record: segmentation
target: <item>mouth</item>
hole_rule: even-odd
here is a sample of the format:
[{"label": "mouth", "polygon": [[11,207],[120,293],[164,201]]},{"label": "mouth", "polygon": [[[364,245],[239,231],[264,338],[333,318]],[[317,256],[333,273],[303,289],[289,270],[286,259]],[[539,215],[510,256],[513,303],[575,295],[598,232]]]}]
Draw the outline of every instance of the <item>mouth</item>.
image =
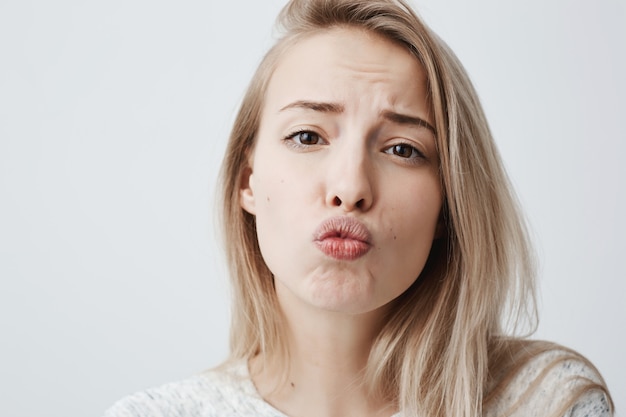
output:
[{"label": "mouth", "polygon": [[346,261],[355,260],[365,255],[372,247],[370,233],[366,226],[355,218],[343,216],[329,218],[321,223],[316,230],[314,234],[314,243],[322,253],[334,259]]}]

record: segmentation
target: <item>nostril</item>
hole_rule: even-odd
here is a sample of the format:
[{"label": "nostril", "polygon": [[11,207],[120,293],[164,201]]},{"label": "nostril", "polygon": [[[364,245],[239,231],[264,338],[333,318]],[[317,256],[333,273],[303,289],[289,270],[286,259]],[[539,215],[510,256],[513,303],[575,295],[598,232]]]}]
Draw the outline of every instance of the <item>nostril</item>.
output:
[{"label": "nostril", "polygon": [[334,205],[337,206],[341,206],[342,202],[340,198],[336,196],[333,201]]},{"label": "nostril", "polygon": [[364,199],[360,199],[355,205],[357,208],[362,209],[365,203]]}]

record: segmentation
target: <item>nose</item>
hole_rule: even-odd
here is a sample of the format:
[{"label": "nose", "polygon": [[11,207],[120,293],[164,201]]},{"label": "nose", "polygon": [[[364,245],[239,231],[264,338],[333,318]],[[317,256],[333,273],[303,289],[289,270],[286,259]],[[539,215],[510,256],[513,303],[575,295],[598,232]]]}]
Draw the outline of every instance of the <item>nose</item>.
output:
[{"label": "nose", "polygon": [[353,150],[348,158],[342,157],[334,158],[333,167],[328,170],[327,180],[326,201],[327,206],[341,208],[344,212],[359,211],[366,211],[370,209],[374,201],[373,178],[373,170],[366,151],[354,152]]}]

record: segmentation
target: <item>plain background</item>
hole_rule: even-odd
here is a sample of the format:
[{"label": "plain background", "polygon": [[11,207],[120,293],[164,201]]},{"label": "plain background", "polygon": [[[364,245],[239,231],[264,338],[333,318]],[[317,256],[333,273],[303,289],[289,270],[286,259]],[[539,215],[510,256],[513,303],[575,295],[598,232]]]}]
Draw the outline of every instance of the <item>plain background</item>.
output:
[{"label": "plain background", "polygon": [[[228,285],[214,221],[214,202],[216,175],[234,113],[254,68],[273,39],[272,23],[284,1],[153,1],[3,0],[0,9],[0,415],[10,417],[99,415],[117,399],[128,393],[184,377],[218,363],[227,355]],[[594,362],[606,378],[619,410],[626,407],[626,274],[625,261],[626,165],[626,6],[624,0],[531,0],[523,2],[440,0],[414,1],[422,17],[454,48],[475,82],[506,164],[529,219],[541,262],[541,322],[537,337],[550,339],[579,350]]]}]

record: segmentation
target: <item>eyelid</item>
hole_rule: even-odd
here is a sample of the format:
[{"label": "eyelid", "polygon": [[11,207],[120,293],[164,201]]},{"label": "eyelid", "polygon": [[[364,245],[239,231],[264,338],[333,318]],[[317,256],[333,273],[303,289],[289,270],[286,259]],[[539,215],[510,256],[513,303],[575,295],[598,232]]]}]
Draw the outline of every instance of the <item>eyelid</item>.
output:
[{"label": "eyelid", "polygon": [[[381,150],[386,154],[397,157],[403,160],[408,163],[418,164],[428,159],[424,151],[418,146],[414,143],[410,141],[405,140],[401,140],[388,145]],[[393,149],[397,146],[406,146],[412,149],[412,156],[410,157],[404,157],[394,154]]]},{"label": "eyelid", "polygon": [[[325,136],[314,129],[308,128],[299,128],[286,135],[282,140],[290,146],[301,148],[307,148],[316,146],[321,145],[327,145],[328,141],[323,137]],[[304,134],[302,133],[307,133],[315,135],[319,138],[319,142],[314,144],[304,144],[296,142],[294,139],[297,135]]]},{"label": "eyelid", "polygon": [[415,149],[421,158],[425,160],[433,157],[437,153],[432,151],[436,148],[436,139],[433,133],[427,128],[420,126],[421,127],[407,126],[387,123],[383,125],[378,133],[384,145],[384,149],[388,149],[398,145],[402,145],[409,146]]}]

